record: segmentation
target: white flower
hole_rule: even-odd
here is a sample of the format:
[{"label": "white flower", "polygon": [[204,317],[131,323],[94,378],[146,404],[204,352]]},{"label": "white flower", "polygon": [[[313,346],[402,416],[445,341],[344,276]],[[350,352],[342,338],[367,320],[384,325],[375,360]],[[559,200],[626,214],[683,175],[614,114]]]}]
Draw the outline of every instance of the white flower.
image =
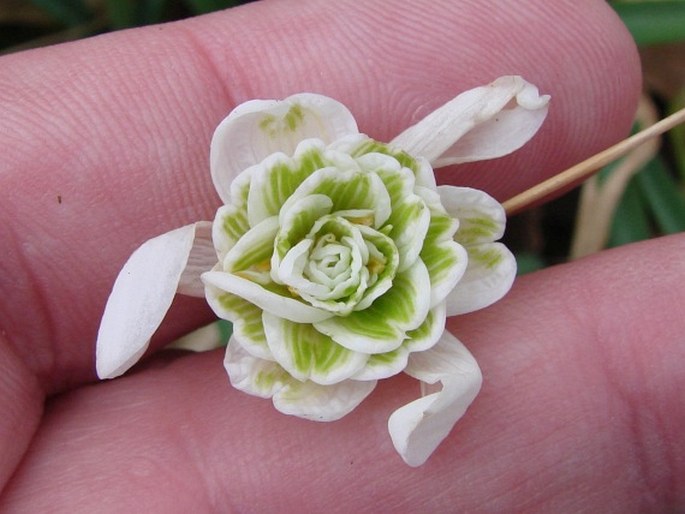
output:
[{"label": "white flower", "polygon": [[516,268],[512,254],[498,240],[504,232],[505,216],[501,205],[485,193],[469,188],[436,185],[432,168],[501,156],[519,148],[536,132],[546,116],[548,99],[520,77],[503,77],[488,85],[461,94],[385,145],[359,133],[354,118],[343,105],[327,97],[305,93],[279,101],[251,101],[237,107],[217,128],[211,146],[211,174],[222,203],[213,222],[199,222],[148,240],[131,256],[118,277],[105,310],[97,342],[97,372],[102,379],[119,376],[139,359],[177,292],[205,297],[217,315],[234,323],[234,332],[227,346],[225,365],[233,387],[271,400],[279,411],[309,419],[329,422],[350,413],[373,389],[377,381],[403,371],[427,384],[441,383],[442,388],[401,407],[389,418],[389,431],[396,449],[410,466],[423,464],[478,394],[482,377],[476,361],[461,343],[444,329],[446,317],[483,308],[502,297],[512,284]]}]

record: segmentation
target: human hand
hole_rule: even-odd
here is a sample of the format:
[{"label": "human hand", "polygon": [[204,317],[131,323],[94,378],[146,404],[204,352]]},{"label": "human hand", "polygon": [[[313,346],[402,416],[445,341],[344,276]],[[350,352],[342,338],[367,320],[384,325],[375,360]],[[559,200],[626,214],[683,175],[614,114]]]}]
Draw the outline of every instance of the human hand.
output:
[{"label": "human hand", "polygon": [[[2,397],[0,478],[8,482],[0,506],[9,511],[183,511],[232,510],[373,511],[390,506],[396,510],[636,510],[683,501],[681,433],[685,418],[679,395],[685,380],[679,366],[684,324],[675,308],[685,295],[674,286],[685,267],[678,259],[684,243],[677,237],[635,246],[524,278],[504,300],[487,310],[451,320],[450,327],[476,356],[484,374],[484,390],[453,432],[423,468],[408,469],[392,451],[385,426],[390,411],[415,396],[413,380],[386,380],[357,410],[339,422],[323,425],[281,415],[269,403],[230,389],[218,351],[195,355],[160,353],[122,379],[94,385],[94,339],[104,303],[116,273],[133,248],[152,235],[200,219],[211,219],[218,204],[206,169],[210,132],[233,105],[250,98],[277,98],[305,90],[324,93],[348,105],[365,133],[385,141],[456,93],[510,72],[523,75],[553,97],[549,118],[534,141],[510,157],[439,173],[443,181],[482,188],[503,200],[617,140],[630,126],[639,81],[635,53],[624,31],[602,3],[498,2],[496,11],[480,3],[402,4],[401,12],[389,2],[357,4],[301,3],[293,15],[285,3],[260,4],[176,24],[115,34],[74,44],[4,57],[0,62],[2,190],[14,192],[3,201],[0,237],[8,255],[0,265]],[[179,299],[153,343],[154,349],[212,318],[199,300]]]}]

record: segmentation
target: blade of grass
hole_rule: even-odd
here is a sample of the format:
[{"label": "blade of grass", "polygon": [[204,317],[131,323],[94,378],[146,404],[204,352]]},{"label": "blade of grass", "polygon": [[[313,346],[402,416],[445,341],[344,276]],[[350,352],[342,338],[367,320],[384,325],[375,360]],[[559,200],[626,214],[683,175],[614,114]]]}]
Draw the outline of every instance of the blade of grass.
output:
[{"label": "blade of grass", "polygon": [[146,0],[138,2],[137,25],[157,24],[165,20],[165,14],[168,2],[167,0]]},{"label": "blade of grass", "polygon": [[168,5],[168,0],[106,0],[107,12],[113,27],[118,29],[159,23],[165,20],[165,15]]},{"label": "blade of grass", "polygon": [[107,14],[113,28],[120,29],[135,26],[136,24],[136,0],[106,0],[106,8]]},{"label": "blade of grass", "polygon": [[[672,129],[669,134],[669,141],[670,141],[677,172],[681,181],[685,181],[685,126],[681,125]],[[676,112],[680,109],[685,108],[685,87],[680,92],[671,102],[669,106],[669,112]]]},{"label": "blade of grass", "polygon": [[648,163],[645,170],[636,175],[636,181],[648,205],[661,232],[667,234],[685,231],[685,198],[680,192],[677,182],[669,173],[662,159],[658,157]]},{"label": "blade of grass", "polygon": [[650,226],[649,218],[645,201],[636,182],[635,176],[629,183],[620,202],[617,207],[613,221],[607,246],[614,247],[647,239],[653,236]]},{"label": "blade of grass", "polygon": [[70,27],[87,22],[92,16],[88,8],[82,0],[31,0],[32,3],[51,15],[54,19],[65,26]]},{"label": "blade of grass", "polygon": [[235,0],[186,0],[185,2],[194,14],[203,14],[235,6],[238,2]]},{"label": "blade of grass", "polygon": [[615,2],[611,4],[631,33],[637,44],[641,46],[676,42],[685,40],[685,1],[643,1],[641,2]]}]

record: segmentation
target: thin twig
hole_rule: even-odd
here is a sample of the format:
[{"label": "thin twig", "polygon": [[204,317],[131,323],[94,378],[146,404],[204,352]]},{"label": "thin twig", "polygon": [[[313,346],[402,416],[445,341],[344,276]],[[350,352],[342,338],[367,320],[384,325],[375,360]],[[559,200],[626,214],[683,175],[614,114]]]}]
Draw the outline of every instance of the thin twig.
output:
[{"label": "thin twig", "polygon": [[504,202],[504,207],[508,215],[514,214],[564,188],[587,178],[600,169],[646,141],[658,136],[685,121],[685,108],[684,108],[646,129],[591,157],[519,194]]}]

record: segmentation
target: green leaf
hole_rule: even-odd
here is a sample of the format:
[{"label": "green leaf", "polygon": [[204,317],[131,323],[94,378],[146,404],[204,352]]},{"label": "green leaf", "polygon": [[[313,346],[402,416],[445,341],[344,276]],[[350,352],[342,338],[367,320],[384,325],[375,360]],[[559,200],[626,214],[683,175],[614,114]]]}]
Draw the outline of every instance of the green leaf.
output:
[{"label": "green leaf", "polygon": [[[681,124],[671,129],[668,134],[670,141],[677,170],[681,181],[685,180],[685,125]],[[673,101],[670,104],[668,110],[668,114],[674,113],[681,109],[685,108],[685,88],[683,88]]]},{"label": "green leaf", "polygon": [[616,2],[611,4],[628,28],[638,45],[650,45],[676,42],[685,40],[685,1],[643,1],[641,2]]},{"label": "green leaf", "polygon": [[221,339],[227,344],[227,343],[231,336],[233,332],[233,326],[231,322],[226,320],[217,320],[217,326],[219,330]]},{"label": "green leaf", "polygon": [[610,247],[614,247],[650,238],[652,234],[650,227],[649,217],[645,200],[641,194],[635,178],[633,178],[628,184],[621,200],[616,209],[610,232],[608,244]]},{"label": "green leaf", "polygon": [[47,12],[59,22],[67,26],[75,26],[86,22],[90,19],[91,15],[88,8],[82,0],[31,0],[32,3]]},{"label": "green leaf", "polygon": [[106,0],[106,10],[113,26],[117,29],[158,23],[164,21],[167,4],[167,0]]},{"label": "green leaf", "polygon": [[540,256],[532,252],[522,252],[515,255],[517,263],[517,275],[523,275],[543,268],[546,266],[543,258]]},{"label": "green leaf", "polygon": [[187,0],[185,2],[194,14],[203,14],[231,7],[239,3],[235,0]]},{"label": "green leaf", "polygon": [[658,157],[648,163],[645,170],[636,175],[636,180],[650,208],[658,227],[663,233],[668,234],[685,231],[685,198],[679,189],[677,182],[669,173],[662,159]]}]

